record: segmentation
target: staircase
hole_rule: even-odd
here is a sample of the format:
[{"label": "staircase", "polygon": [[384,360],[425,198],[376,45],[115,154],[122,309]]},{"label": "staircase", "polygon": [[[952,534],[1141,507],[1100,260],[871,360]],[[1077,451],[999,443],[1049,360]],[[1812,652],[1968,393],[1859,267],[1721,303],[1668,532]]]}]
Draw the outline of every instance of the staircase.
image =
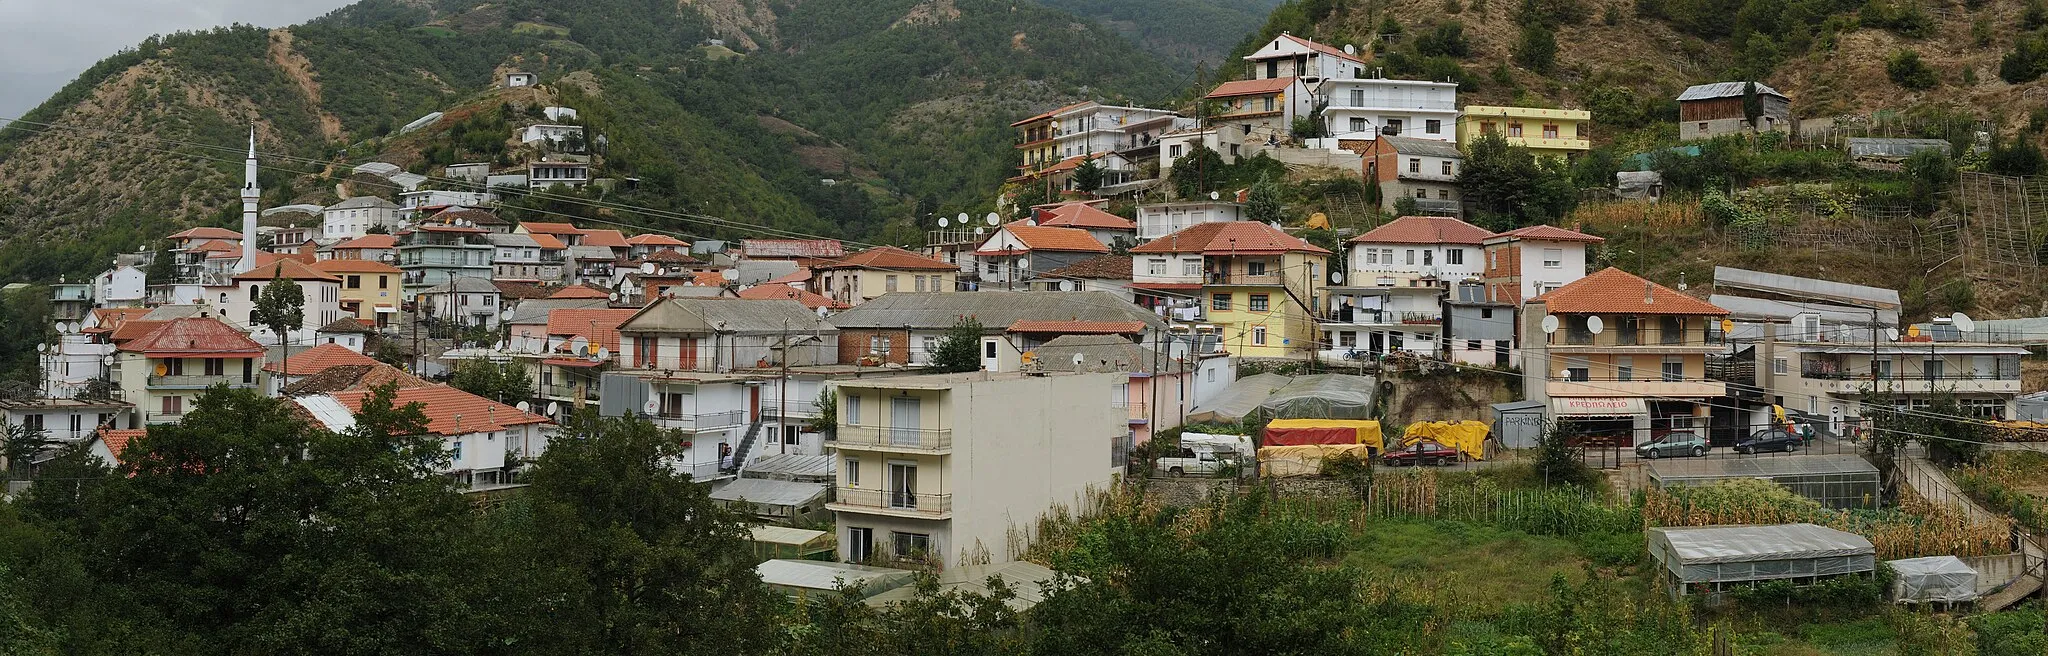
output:
[{"label": "staircase", "polygon": [[2005,608],[2027,598],[2041,588],[2042,580],[2038,574],[2027,574],[2015,580],[1998,592],[1982,598],[1979,602],[1979,609],[1988,612],[1994,612]]},{"label": "staircase", "polygon": [[757,418],[749,426],[733,453],[729,464],[722,468],[722,473],[733,474],[743,467],[765,423],[762,419]]}]

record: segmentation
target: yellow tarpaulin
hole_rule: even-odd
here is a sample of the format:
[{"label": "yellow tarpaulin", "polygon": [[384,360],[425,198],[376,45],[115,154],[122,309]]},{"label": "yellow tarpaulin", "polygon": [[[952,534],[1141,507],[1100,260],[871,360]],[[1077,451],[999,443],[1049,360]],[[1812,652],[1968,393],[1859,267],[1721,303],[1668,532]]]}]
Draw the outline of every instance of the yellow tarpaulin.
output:
[{"label": "yellow tarpaulin", "polygon": [[1458,422],[1417,422],[1408,425],[1401,439],[1401,446],[1407,446],[1424,439],[1428,439],[1457,450],[1476,460],[1485,460],[1484,444],[1489,432],[1487,426],[1480,422],[1467,420]]},{"label": "yellow tarpaulin", "polygon": [[1274,419],[1267,424],[1267,428],[1284,429],[1348,428],[1355,429],[1357,438],[1356,443],[1371,447],[1375,452],[1384,450],[1384,439],[1380,422],[1376,420],[1303,419]]},{"label": "yellow tarpaulin", "polygon": [[1365,444],[1348,444],[1344,445],[1312,445],[1263,447],[1258,450],[1261,475],[1269,477],[1319,476],[1323,459],[1341,453],[1351,453],[1362,460],[1372,457]]}]

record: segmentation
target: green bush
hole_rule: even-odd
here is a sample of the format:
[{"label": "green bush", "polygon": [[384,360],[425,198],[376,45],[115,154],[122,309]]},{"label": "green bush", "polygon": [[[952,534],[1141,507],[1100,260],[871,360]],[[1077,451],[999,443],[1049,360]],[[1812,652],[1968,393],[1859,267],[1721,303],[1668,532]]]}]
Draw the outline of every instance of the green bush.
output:
[{"label": "green bush", "polygon": [[2039,36],[2023,36],[2016,39],[2012,50],[2001,59],[1999,69],[2000,78],[2011,84],[2019,84],[2037,79],[2044,73],[2048,73],[2048,41]]},{"label": "green bush", "polygon": [[1904,88],[1914,90],[1924,90],[1931,89],[1939,85],[1939,78],[1936,72],[1923,62],[1918,52],[1908,49],[1900,49],[1886,60],[1886,71],[1889,78],[1896,84]]}]

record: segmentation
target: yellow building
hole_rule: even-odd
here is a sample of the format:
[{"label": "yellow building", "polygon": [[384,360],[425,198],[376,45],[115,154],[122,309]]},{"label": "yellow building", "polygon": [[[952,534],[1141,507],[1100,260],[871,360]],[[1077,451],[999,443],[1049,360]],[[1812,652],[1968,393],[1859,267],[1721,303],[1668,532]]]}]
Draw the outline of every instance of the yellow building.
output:
[{"label": "yellow building", "polygon": [[1457,138],[1460,144],[1469,144],[1481,134],[1492,133],[1501,135],[1510,144],[1524,147],[1541,156],[1571,158],[1590,149],[1591,112],[1586,110],[1467,105],[1458,123]]},{"label": "yellow building", "polygon": [[341,279],[340,306],[342,311],[360,320],[373,322],[380,327],[387,327],[400,308],[402,271],[395,266],[379,261],[355,259],[320,260],[312,264],[313,268]]},{"label": "yellow building", "polygon": [[834,261],[812,264],[813,273],[812,290],[842,304],[855,305],[890,292],[955,292],[961,266],[893,247],[880,246]]},{"label": "yellow building", "polygon": [[265,359],[265,348],[239,329],[213,317],[186,317],[163,322],[132,320],[121,325],[111,337],[117,343],[112,381],[122,392],[121,398],[136,406],[135,420],[132,426],[181,422],[206,390],[217,385],[245,389],[259,389],[258,373]]},{"label": "yellow building", "polygon": [[[1222,327],[1222,348],[1241,357],[1284,358],[1309,358],[1316,349],[1317,312],[1328,251],[1265,224],[1248,220],[1199,224],[1133,248],[1133,289],[1141,296],[1152,296],[1170,301],[1182,294],[1198,296],[1205,322]],[[1140,299],[1141,304],[1158,306],[1157,300]]]}]

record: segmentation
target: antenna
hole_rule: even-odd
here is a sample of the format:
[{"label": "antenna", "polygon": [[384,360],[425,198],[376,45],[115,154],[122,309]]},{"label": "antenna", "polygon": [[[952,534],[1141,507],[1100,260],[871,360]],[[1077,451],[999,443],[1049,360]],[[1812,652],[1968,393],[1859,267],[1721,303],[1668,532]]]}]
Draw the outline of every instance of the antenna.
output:
[{"label": "antenna", "polygon": [[659,414],[659,402],[655,399],[648,399],[643,405],[643,414],[651,416]]},{"label": "antenna", "polygon": [[600,361],[609,360],[611,359],[611,353],[608,348],[600,347],[595,357]]},{"label": "antenna", "polygon": [[1541,329],[1547,334],[1554,334],[1559,328],[1560,323],[1555,315],[1546,315],[1541,322]]}]

